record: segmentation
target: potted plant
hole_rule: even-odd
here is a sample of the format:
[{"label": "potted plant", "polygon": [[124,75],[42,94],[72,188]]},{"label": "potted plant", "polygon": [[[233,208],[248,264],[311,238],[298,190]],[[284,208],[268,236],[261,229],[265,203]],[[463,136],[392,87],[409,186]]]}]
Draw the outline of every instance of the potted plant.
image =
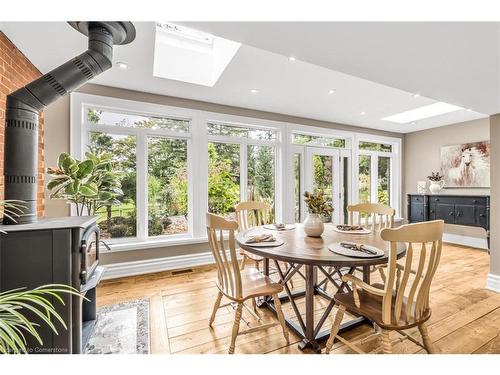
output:
[{"label": "potted plant", "polygon": [[443,188],[445,183],[444,178],[445,177],[439,173],[441,172],[431,172],[431,175],[427,177],[430,183],[429,188],[430,192],[433,194],[438,194]]},{"label": "potted plant", "polygon": [[308,207],[308,215],[304,222],[304,230],[307,235],[313,237],[320,237],[324,231],[324,224],[322,218],[323,215],[328,215],[333,212],[333,208],[331,204],[328,200],[326,194],[321,190],[317,190],[312,193],[308,192],[304,192],[304,200]]},{"label": "potted plant", "polygon": [[121,187],[121,175],[113,169],[112,155],[108,153],[100,153],[86,152],[86,159],[82,161],[77,160],[66,153],[62,153],[58,158],[57,167],[48,168],[47,173],[53,178],[48,182],[47,187],[51,192],[50,198],[60,198],[65,199],[75,205],[77,215],[82,216],[85,214],[94,216],[101,207],[108,207],[108,221],[111,217],[110,207],[120,203],[116,198],[123,194]]},{"label": "potted plant", "polygon": [[[55,305],[49,300],[52,298],[64,305],[64,301],[59,294],[66,293],[80,296],[77,290],[67,285],[54,284],[46,285],[30,290],[22,288],[6,291],[0,293],[0,354],[19,354],[28,352],[26,336],[27,334],[34,337],[39,344],[43,346],[43,342],[37,330],[41,323],[47,324],[56,335],[58,333],[54,322],[58,321],[65,330],[67,328],[66,324],[62,318],[55,309]],[[15,217],[19,216],[23,209],[22,201],[6,200],[0,200],[0,216],[6,216],[15,222]],[[34,316],[38,317],[38,322],[34,322],[27,316]]]}]

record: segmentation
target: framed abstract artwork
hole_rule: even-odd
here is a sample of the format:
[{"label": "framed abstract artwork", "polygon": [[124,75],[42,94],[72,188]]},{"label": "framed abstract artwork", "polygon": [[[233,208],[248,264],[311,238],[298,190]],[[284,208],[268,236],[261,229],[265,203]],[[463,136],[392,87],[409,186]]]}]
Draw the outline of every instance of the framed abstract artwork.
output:
[{"label": "framed abstract artwork", "polygon": [[441,172],[444,176],[445,180],[445,188],[490,188],[490,141],[481,141],[441,147]]}]

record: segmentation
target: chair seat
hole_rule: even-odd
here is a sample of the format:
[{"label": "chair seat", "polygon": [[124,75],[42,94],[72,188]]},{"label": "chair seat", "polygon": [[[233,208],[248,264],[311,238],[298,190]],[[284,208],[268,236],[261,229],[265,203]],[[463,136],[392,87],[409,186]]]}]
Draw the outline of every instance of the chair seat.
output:
[{"label": "chair seat", "polygon": [[281,284],[277,283],[267,276],[255,268],[247,268],[241,271],[242,291],[242,298],[235,298],[225,293],[223,289],[219,287],[219,290],[228,298],[232,300],[241,302],[246,300],[252,298],[276,294],[283,291],[283,287]]},{"label": "chair seat", "polygon": [[242,256],[244,256],[243,255],[256,262],[259,262],[264,260],[264,258],[262,256],[256,255],[250,252],[246,251],[245,250],[240,248],[239,251]]},{"label": "chair seat", "polygon": [[[383,322],[382,317],[382,305],[383,297],[372,294],[362,289],[358,289],[359,301],[359,307],[355,305],[354,294],[352,291],[347,293],[337,293],[334,297],[334,299],[337,304],[345,306],[349,312],[363,316],[373,321],[379,326],[384,329],[393,330],[403,330],[417,326],[423,323],[429,319],[431,315],[431,310],[429,309],[420,317],[417,319],[412,311],[408,320],[406,320],[406,306],[407,302],[405,297],[402,306],[402,311],[399,319],[396,319],[394,315],[394,310],[391,311],[391,323],[389,324]],[[385,287],[381,284],[373,284],[372,286],[379,289],[383,289]]]}]

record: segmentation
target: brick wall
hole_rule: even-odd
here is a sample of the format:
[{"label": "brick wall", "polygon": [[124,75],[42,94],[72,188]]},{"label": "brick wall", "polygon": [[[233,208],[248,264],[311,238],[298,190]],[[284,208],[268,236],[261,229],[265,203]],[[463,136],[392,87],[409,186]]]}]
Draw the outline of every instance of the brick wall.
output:
[{"label": "brick wall", "polygon": [[[3,198],[3,188],[4,184],[3,170],[4,148],[5,119],[6,97],[8,94],[38,78],[42,74],[0,30],[0,198]],[[43,178],[44,174],[43,139],[43,114],[40,114],[39,120],[38,167],[38,206],[37,210],[38,216],[43,216],[44,210]]]}]

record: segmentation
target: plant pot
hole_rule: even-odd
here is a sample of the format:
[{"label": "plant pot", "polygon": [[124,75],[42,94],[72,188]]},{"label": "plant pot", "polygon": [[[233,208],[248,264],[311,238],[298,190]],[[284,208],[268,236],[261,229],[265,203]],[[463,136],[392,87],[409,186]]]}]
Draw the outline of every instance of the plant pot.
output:
[{"label": "plant pot", "polygon": [[443,189],[445,182],[446,181],[442,180],[440,181],[430,181],[429,189],[432,195],[433,194],[437,194]]},{"label": "plant pot", "polygon": [[305,232],[307,236],[314,237],[320,237],[324,231],[324,224],[319,214],[313,214],[309,213],[303,224],[304,226],[304,232]]}]

